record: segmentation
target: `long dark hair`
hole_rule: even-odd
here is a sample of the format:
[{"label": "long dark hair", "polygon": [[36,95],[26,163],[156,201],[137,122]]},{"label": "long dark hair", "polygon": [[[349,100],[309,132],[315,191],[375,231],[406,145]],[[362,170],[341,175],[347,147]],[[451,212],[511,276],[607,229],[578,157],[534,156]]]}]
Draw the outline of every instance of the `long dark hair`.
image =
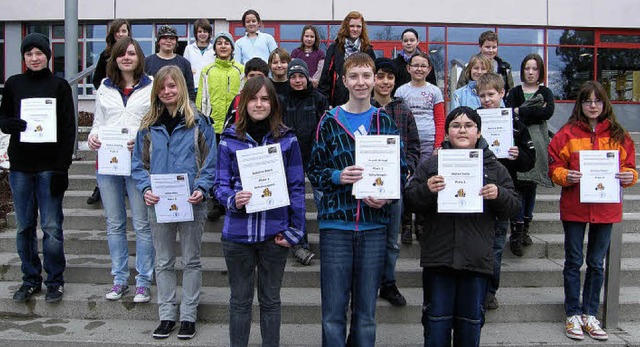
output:
[{"label": "long dark hair", "polygon": [[145,56],[138,42],[129,36],[125,38],[122,38],[116,42],[111,51],[111,54],[107,64],[106,74],[114,84],[121,88],[125,87],[121,72],[116,62],[116,58],[123,56],[126,52],[129,45],[133,45],[135,49],[138,60],[137,66],[134,71],[134,82],[137,84],[144,73],[144,62]]},{"label": "long dark hair", "polygon": [[116,42],[115,33],[119,30],[122,25],[126,25],[127,27],[129,37],[132,37],[131,26],[129,22],[125,19],[117,18],[112,21],[109,27],[109,30],[105,40],[107,45],[105,51],[107,55],[110,55],[112,47]]},{"label": "long dark hair", "polygon": [[319,36],[318,31],[316,27],[312,25],[305,25],[302,30],[300,41],[301,41],[301,44],[299,48],[304,51],[305,47],[304,42],[304,37],[305,33],[307,30],[311,30],[314,34],[315,36],[315,40],[313,46],[313,51],[317,51],[319,48],[320,39]]},{"label": "long dark hair", "polygon": [[597,118],[598,122],[608,119],[611,125],[610,132],[611,133],[610,140],[615,143],[622,144],[627,133],[626,131],[618,121],[613,110],[611,102],[606,92],[601,84],[595,81],[587,81],[582,84],[571,115],[568,122],[574,124],[580,122],[589,124],[589,121],[587,117],[582,111],[582,103],[590,98],[591,94],[593,93],[595,97],[603,102],[603,107],[601,115]]},{"label": "long dark hair", "polygon": [[270,80],[263,76],[257,76],[248,80],[244,86],[240,94],[240,98],[238,106],[238,120],[236,123],[236,136],[242,139],[246,138],[246,130],[248,122],[251,122],[250,116],[247,107],[248,103],[263,87],[266,89],[269,99],[271,111],[267,119],[269,120],[269,127],[273,138],[277,140],[281,135],[281,130],[285,127],[282,121],[282,111],[280,106],[275,88]]}]

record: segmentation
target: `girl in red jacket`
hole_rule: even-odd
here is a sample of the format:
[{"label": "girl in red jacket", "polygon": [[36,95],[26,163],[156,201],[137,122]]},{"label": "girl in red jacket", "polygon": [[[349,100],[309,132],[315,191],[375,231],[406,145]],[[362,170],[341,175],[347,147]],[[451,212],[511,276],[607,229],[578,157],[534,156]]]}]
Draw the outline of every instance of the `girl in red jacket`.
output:
[{"label": "girl in red jacket", "polygon": [[[627,132],[617,121],[610,101],[602,85],[594,81],[587,81],[582,85],[571,116],[568,121],[553,138],[548,148],[549,160],[549,175],[553,182],[563,187],[560,202],[560,216],[563,223],[565,242],[564,282],[566,321],[566,335],[570,338],[579,340],[584,339],[583,328],[593,339],[606,340],[609,336],[600,326],[597,316],[604,276],[603,261],[609,247],[612,224],[622,220],[622,203],[580,203],[580,183],[582,175],[579,163],[579,150],[617,150],[619,154],[620,169],[616,176],[623,188],[634,185],[637,180],[634,143]],[[587,268],[583,291],[582,304],[580,304],[580,268],[583,263],[583,247],[585,228],[589,224],[588,244],[586,258]]]}]

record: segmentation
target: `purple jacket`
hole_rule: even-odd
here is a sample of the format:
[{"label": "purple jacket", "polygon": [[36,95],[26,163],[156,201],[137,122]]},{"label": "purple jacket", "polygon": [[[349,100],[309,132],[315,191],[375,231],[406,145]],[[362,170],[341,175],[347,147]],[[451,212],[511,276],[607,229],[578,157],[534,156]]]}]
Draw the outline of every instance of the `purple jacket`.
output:
[{"label": "purple jacket", "polygon": [[[297,139],[292,131],[288,129],[282,129],[282,135],[276,142],[269,132],[260,144],[256,143],[248,134],[244,140],[237,137],[234,124],[223,132],[218,148],[217,173],[215,183],[215,196],[226,209],[222,237],[227,240],[240,243],[256,243],[272,239],[280,232],[292,246],[298,243],[304,235],[306,227],[305,188],[305,183],[301,153]],[[247,214],[244,208],[237,209],[235,203],[235,194],[243,190],[236,157],[236,151],[253,147],[278,143],[281,147],[289,192],[290,206],[259,212]]]}]

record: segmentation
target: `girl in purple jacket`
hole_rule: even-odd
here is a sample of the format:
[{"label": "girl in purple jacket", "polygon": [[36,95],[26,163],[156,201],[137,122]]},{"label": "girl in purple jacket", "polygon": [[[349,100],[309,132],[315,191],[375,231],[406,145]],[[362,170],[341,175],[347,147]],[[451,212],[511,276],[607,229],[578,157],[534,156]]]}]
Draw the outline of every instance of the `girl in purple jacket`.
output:
[{"label": "girl in purple jacket", "polygon": [[[281,314],[280,289],[289,248],[297,244],[303,238],[305,227],[305,186],[302,160],[298,142],[293,132],[282,123],[282,114],[273,84],[266,77],[255,77],[247,81],[240,95],[237,122],[223,132],[219,146],[215,194],[219,202],[225,206],[226,212],[222,234],[223,250],[228,271],[230,290],[230,316],[229,329],[231,346],[247,346],[251,324],[251,315],[254,291],[254,273],[258,276],[258,293],[260,305],[260,323],[263,346],[279,346]],[[237,151],[260,146],[269,146],[280,144],[286,178],[290,205],[259,212],[247,213],[245,207],[252,198],[252,192],[243,189],[238,167]]]}]

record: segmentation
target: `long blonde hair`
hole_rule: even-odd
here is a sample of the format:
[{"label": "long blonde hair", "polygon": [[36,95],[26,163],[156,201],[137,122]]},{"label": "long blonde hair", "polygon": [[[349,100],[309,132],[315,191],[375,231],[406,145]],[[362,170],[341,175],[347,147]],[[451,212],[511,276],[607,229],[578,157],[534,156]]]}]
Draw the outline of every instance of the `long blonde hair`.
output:
[{"label": "long blonde hair", "polygon": [[171,116],[174,117],[179,113],[184,115],[186,125],[189,129],[195,125],[195,114],[190,105],[189,97],[185,79],[180,69],[176,66],[170,65],[161,68],[155,75],[151,92],[151,103],[150,108],[146,115],[142,119],[140,129],[147,129],[157,122],[166,107],[161,101],[158,95],[162,88],[166,79],[171,78],[176,84],[178,90],[177,105],[176,109]]}]

